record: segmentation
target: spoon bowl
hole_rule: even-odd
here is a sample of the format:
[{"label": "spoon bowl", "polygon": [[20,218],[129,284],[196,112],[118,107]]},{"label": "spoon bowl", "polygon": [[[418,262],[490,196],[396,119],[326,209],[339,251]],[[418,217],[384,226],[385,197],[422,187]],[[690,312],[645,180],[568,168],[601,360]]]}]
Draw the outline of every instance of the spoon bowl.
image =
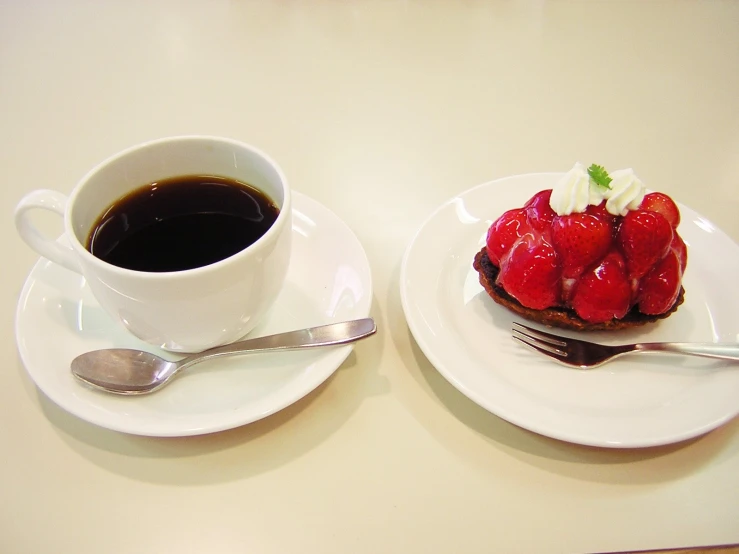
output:
[{"label": "spoon bowl", "polygon": [[231,344],[214,348],[173,361],[167,360],[149,352],[132,349],[105,349],[88,352],[77,357],[71,362],[71,371],[76,378],[94,388],[119,395],[140,395],[155,392],[163,387],[185,368],[212,358],[262,352],[331,346],[353,342],[372,335],[377,331],[373,318],[359,319],[239,341]]}]

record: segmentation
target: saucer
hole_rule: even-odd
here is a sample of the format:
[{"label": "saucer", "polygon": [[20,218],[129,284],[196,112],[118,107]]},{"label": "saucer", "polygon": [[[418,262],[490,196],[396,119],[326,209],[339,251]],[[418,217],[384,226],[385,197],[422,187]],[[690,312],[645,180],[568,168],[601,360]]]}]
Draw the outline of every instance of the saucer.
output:
[{"label": "saucer", "polygon": [[[517,344],[511,337],[512,313],[495,303],[479,284],[477,272],[471,267],[474,256],[485,244],[486,233],[493,220],[507,210],[522,206],[534,193],[553,186],[561,174],[536,174],[505,178],[470,189],[442,205],[423,224],[406,251],[402,264],[400,286],[402,304],[411,332],[426,357],[454,387],[488,411],[523,428],[564,441],[604,447],[646,447],[682,441],[706,433],[739,415],[739,367],[729,362],[670,355],[628,355],[597,369],[585,371],[564,367]],[[736,343],[739,335],[739,246],[709,221],[687,207],[680,205],[682,220],[678,231],[688,246],[688,266],[682,282],[686,291],[685,301],[672,316],[656,324],[622,332],[588,333],[586,340],[610,344],[663,341]],[[562,331],[563,335],[584,337],[580,334]]]},{"label": "saucer", "polygon": [[[88,389],[73,377],[69,368],[72,358],[89,350],[116,347],[143,349],[168,357],[174,357],[135,338],[102,310],[87,287],[83,277],[41,258],[32,269],[20,295],[16,315],[16,338],[20,356],[29,375],[41,391],[60,407],[86,421],[115,431],[148,436],[183,436],[203,434],[234,428],[263,418],[288,406],[311,392],[333,374],[351,352],[353,345],[240,356],[217,359],[188,370],[159,392],[147,396],[123,397]],[[284,287],[271,310],[250,336],[259,336],[369,316],[372,297],[371,274],[368,259],[358,239],[345,223],[326,207],[302,194],[293,193],[293,248],[290,266]]]}]

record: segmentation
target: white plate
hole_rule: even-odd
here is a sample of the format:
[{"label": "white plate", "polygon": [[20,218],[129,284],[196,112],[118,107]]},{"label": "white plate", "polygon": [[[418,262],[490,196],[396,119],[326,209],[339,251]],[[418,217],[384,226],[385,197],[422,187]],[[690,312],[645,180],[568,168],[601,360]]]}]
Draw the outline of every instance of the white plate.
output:
[{"label": "white plate", "polygon": [[[16,314],[16,337],[21,358],[31,378],[50,399],[67,411],[96,425],[132,434],[155,436],[181,436],[201,434],[233,428],[265,417],[295,402],[316,388],[336,370],[351,352],[352,345],[336,347],[218,359],[187,371],[160,392],[142,397],[121,397],[88,389],[73,379],[69,369],[70,360],[85,351],[109,347],[141,348],[156,351],[135,338],[102,311],[80,276],[43,259],[34,266],[21,293]],[[284,288],[265,320],[249,335],[256,336],[368,316],[372,297],[371,272],[365,252],[354,234],[334,213],[308,197],[295,192],[293,214],[293,256]]]},{"label": "white plate", "polygon": [[[628,356],[595,370],[585,371],[563,367],[515,343],[511,338],[512,314],[492,301],[480,285],[471,260],[482,247],[489,224],[507,209],[519,207],[537,191],[552,187],[560,174],[535,174],[507,178],[475,187],[446,202],[425,221],[404,255],[400,284],[402,303],[410,330],[424,354],[449,382],[477,404],[512,423],[541,434],[571,442],[606,447],[641,447],[671,443],[701,435],[732,419],[739,411],[739,366],[696,358],[639,354]],[[680,205],[682,220],[679,230],[688,246],[689,262],[683,281],[687,300],[670,318],[649,327],[622,332],[589,334],[592,340],[613,344],[636,341],[737,341],[739,330],[739,246],[707,220],[686,207]]]}]

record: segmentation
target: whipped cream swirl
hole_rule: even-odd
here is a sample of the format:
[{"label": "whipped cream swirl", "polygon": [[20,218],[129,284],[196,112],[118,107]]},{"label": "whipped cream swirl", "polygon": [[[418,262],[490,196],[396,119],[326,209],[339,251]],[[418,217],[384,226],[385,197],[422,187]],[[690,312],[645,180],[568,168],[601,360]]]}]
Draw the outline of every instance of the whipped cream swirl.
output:
[{"label": "whipped cream swirl", "polygon": [[626,169],[615,171],[609,174],[612,180],[609,188],[601,187],[592,180],[585,166],[579,162],[557,182],[553,189],[550,200],[550,207],[560,216],[584,212],[589,205],[597,205],[606,199],[606,210],[613,215],[624,216],[630,210],[637,209],[643,200],[646,190],[642,181],[637,177],[632,169]]},{"label": "whipped cream swirl", "polygon": [[606,209],[609,213],[616,215],[625,216],[629,210],[634,210],[639,207],[645,195],[646,188],[642,181],[636,176],[633,170],[629,168],[615,171],[609,174],[612,179],[610,185],[611,189],[605,189]]}]

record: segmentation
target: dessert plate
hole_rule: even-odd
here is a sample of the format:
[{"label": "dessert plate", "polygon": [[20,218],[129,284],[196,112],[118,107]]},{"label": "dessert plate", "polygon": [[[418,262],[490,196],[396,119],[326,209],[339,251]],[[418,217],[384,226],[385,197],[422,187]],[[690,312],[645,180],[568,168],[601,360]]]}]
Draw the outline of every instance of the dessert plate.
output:
[{"label": "dessert plate", "polygon": [[[84,420],[109,429],[133,434],[155,436],[181,436],[203,434],[240,426],[265,417],[293,403],[313,390],[330,376],[352,351],[352,345],[299,351],[260,354],[218,359],[184,374],[165,389],[152,395],[137,397],[121,397],[88,389],[73,378],[69,368],[72,359],[85,351],[111,347],[141,348],[161,353],[132,336],[100,308],[81,277],[42,258],[33,268],[20,295],[16,316],[16,337],[20,355],[29,375],[41,391],[62,408]],[[301,194],[294,193],[293,222],[293,252],[285,286],[266,318],[249,336],[257,336],[368,316],[372,297],[371,273],[366,254],[357,238],[341,219],[319,203]]]},{"label": "dessert plate", "polygon": [[[479,284],[477,272],[471,267],[474,256],[484,245],[488,227],[503,211],[518,207],[539,190],[551,188],[561,174],[528,174],[499,180],[470,189],[440,206],[423,224],[403,257],[400,285],[402,304],[411,332],[426,357],[452,385],[483,408],[520,427],[564,441],[603,447],[644,447],[671,443],[699,436],[727,422],[739,413],[739,366],[724,362],[685,357],[650,355],[627,356],[598,369],[586,371],[564,367],[517,344],[511,337],[513,314],[495,303]],[[710,222],[681,204],[682,221],[678,230],[688,246],[688,266],[682,282],[686,291],[685,303],[671,317],[652,326],[620,332],[587,334],[588,340],[610,344],[644,341],[677,341],[736,342],[739,334],[739,246]]]}]

